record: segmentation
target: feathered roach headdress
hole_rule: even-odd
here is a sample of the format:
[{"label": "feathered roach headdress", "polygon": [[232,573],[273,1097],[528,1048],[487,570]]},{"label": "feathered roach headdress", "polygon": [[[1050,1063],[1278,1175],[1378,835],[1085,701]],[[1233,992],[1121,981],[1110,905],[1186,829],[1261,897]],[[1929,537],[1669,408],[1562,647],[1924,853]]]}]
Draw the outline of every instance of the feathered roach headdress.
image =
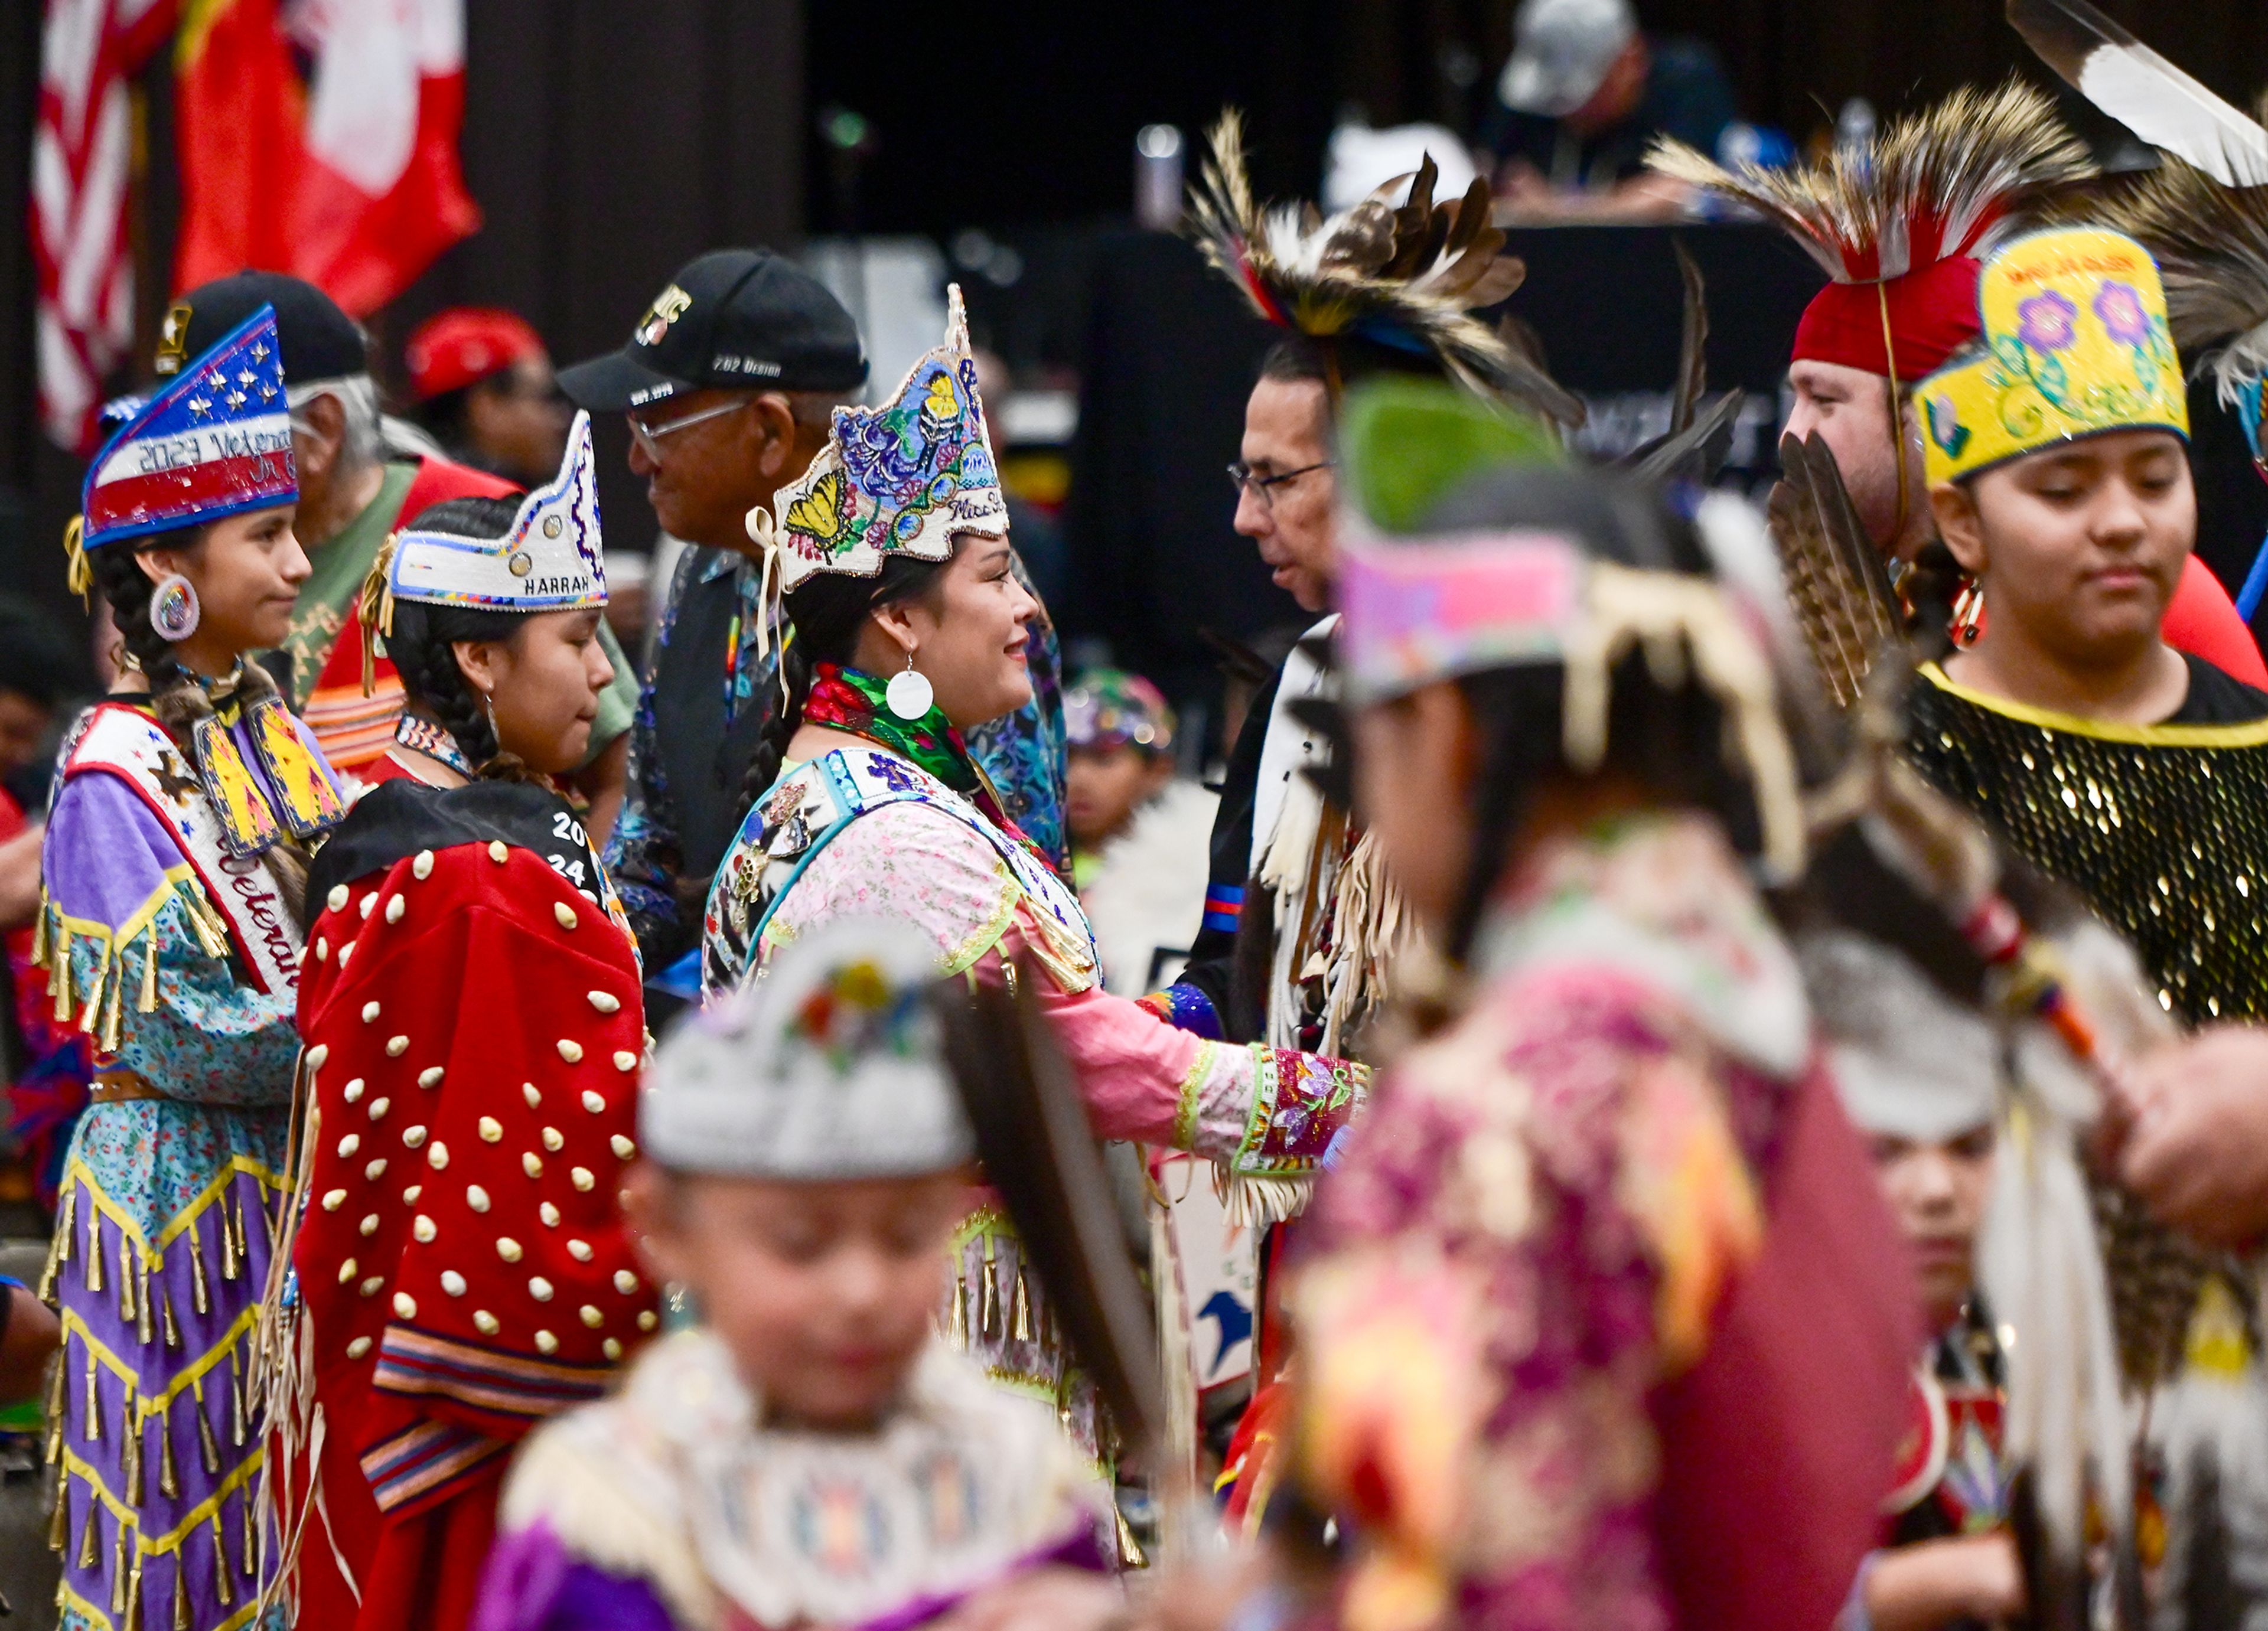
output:
[{"label": "feathered roach headdress", "polygon": [[[1275,326],[1322,340],[1356,338],[1392,350],[1436,358],[1444,372],[1478,394],[1510,396],[1568,426],[1582,423],[1584,406],[1474,312],[1506,298],[1524,279],[1524,262],[1502,252],[1506,236],[1491,224],[1488,184],[1478,178],[1461,200],[1435,203],[1436,166],[1429,155],[1414,178],[1399,176],[1351,209],[1324,219],[1311,204],[1280,205],[1263,211],[1254,200],[1247,169],[1241,114],[1226,112],[1211,135],[1211,155],[1190,202],[1200,250],[1238,288],[1258,314]],[[1398,208],[1390,202],[1407,182],[1409,200]]]},{"label": "feathered roach headdress", "polygon": [[2043,192],[2095,174],[2085,147],[2058,121],[2048,95],[2014,80],[1990,92],[1965,87],[1934,107],[1893,123],[1869,150],[1838,150],[1825,162],[1785,171],[1745,165],[1730,171],[1682,143],[1665,138],[1649,153],[1648,165],[1659,173],[1728,195],[1761,213],[1795,239],[1833,280],[1806,310],[1793,354],[1911,381],[1934,370],[1977,334],[1976,293],[1978,263],[1999,224]]}]

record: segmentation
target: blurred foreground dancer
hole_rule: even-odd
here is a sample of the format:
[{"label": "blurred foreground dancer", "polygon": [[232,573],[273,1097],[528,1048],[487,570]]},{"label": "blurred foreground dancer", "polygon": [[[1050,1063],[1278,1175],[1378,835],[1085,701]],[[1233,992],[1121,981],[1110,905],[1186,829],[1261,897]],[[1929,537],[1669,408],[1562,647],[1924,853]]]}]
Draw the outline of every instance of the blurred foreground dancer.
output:
[{"label": "blurred foreground dancer", "polygon": [[383,552],[361,602],[364,627],[388,640],[408,699],[394,746],[313,864],[311,967],[299,1005],[313,1087],[289,1281],[269,1311],[269,1392],[278,1455],[269,1482],[285,1535],[284,1590],[300,1625],[357,1631],[461,1631],[472,1611],[509,1452],[534,1423],[600,1391],[616,1363],[656,1323],[655,1299],[622,1235],[616,1194],[634,1131],[643,1012],[636,948],[583,827],[546,779],[579,764],[610,670],[595,637],[606,592],[587,419],[577,416],[565,467],[522,502],[455,499],[424,512]]},{"label": "blurred foreground dancer", "polygon": [[[1917,384],[1980,337],[1980,262],[2015,219],[2094,174],[2094,165],[2042,91],[2014,81],[1991,93],[1964,88],[1943,102],[1890,125],[1869,151],[1844,151],[1803,169],[1725,168],[1674,141],[1657,147],[1651,161],[1664,174],[1719,192],[1776,224],[1826,270],[1830,281],[1808,305],[1798,327],[1787,379],[1793,401],[1784,432],[1826,443],[1869,537],[1893,560],[1911,562],[1935,541],[1915,399]],[[2268,686],[2268,665],[2220,584],[2200,561],[2190,560],[2165,610],[2165,639],[2252,684]],[[1963,641],[1973,638],[1980,602],[1971,595],[1955,607]]]},{"label": "blurred foreground dancer", "polygon": [[[783,951],[765,978],[680,1025],[659,1050],[639,1115],[645,1158],[628,1178],[639,1240],[655,1276],[688,1288],[703,1323],[665,1338],[637,1362],[614,1398],[572,1412],[532,1437],[512,1475],[476,1631],[708,1631],[729,1626],[912,1627],[946,1612],[966,1595],[1044,1568],[1108,1569],[1107,1494],[1063,1435],[1052,1407],[999,1388],[939,1335],[934,1316],[949,1287],[947,1251],[970,1201],[975,1150],[926,1002],[937,960],[928,933],[893,920],[850,916],[831,922]],[[1084,1597],[1116,1592],[1096,1577]]]},{"label": "blurred foreground dancer", "polygon": [[[1280,1218],[1301,1207],[1327,1149],[1363,1101],[1368,1072],[1346,1062],[1264,1045],[1218,1045],[1167,1024],[1146,1006],[1103,990],[1092,932],[1071,889],[1005,812],[962,734],[1030,701],[1025,628],[1036,606],[1012,571],[1007,525],[957,289],[949,290],[948,333],[880,406],[839,412],[832,437],[809,471],[749,522],[768,544],[796,637],[783,657],[789,694],[750,765],[752,810],[721,863],[706,915],[703,982],[713,996],[757,979],[780,949],[838,916],[885,910],[929,934],[940,971],[1003,980],[1012,959],[1027,959],[1100,1135],[1197,1151],[1215,1163],[1237,1222]],[[1087,1444],[1097,1445],[1088,1390],[1067,1382],[1066,1360],[1005,1217],[989,1204],[969,1216],[954,1246],[962,1269],[949,1301],[948,1328],[1003,1379],[1061,1402]],[[912,475],[870,450],[923,449]]]},{"label": "blurred foreground dancer", "polygon": [[1771,578],[1761,528],[1712,498],[1691,526],[1609,479],[1537,461],[1534,441],[1435,387],[1381,386],[1351,404],[1340,444],[1347,482],[1340,650],[1359,807],[1452,969],[1447,1025],[1401,1059],[1319,1196],[1291,1296],[1302,1341],[1295,1373],[1300,1489],[1354,1537],[1330,1613],[1354,1631],[1411,1631],[1425,1626],[1822,1627],[1832,1620],[1872,1539],[1913,1354],[1910,1274],[1859,1144],[1815,1057],[1802,981],[1750,875],[1790,878],[1804,867],[1803,825],[1760,604],[1744,586]]},{"label": "blurred foreground dancer", "polygon": [[50,1539],[64,1554],[62,1624],[73,1629],[163,1624],[199,1631],[247,1624],[274,1552],[260,1532],[261,1463],[252,1345],[284,1167],[298,1040],[292,1016],[301,966],[305,850],[347,812],[328,766],[249,653],[280,640],[309,565],[291,530],[296,485],[275,313],[261,306],[149,401],[95,458],[69,541],[76,584],[99,584],[116,618],[129,668],[116,691],[83,716],[66,741],[47,834],[40,937],[58,1017],[76,1016],[93,1041],[96,1082],[70,1150],[50,1266],[67,1336],[50,1402],[50,1460],[63,1464]]}]

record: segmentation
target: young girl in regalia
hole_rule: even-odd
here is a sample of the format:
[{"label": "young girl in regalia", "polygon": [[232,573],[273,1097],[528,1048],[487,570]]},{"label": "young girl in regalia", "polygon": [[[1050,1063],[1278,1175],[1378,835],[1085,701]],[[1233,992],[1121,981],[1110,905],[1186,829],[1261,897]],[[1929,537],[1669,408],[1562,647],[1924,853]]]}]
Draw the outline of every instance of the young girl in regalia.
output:
[{"label": "young girl in regalia", "polygon": [[382,632],[409,702],[374,782],[318,857],[311,878],[310,964],[298,1015],[313,1069],[289,1283],[278,1296],[275,1409],[287,1589],[300,1624],[357,1631],[452,1631],[468,1622],[510,1452],[534,1424],[598,1391],[657,1319],[653,1294],[622,1235],[616,1198],[632,1143],[644,1014],[635,944],[577,817],[547,779],[580,765],[610,667],[597,636],[606,596],[587,417],[578,415],[560,476],[523,500],[457,499],[427,510],[383,552],[363,595],[363,628]]},{"label": "young girl in regalia", "polygon": [[57,1015],[74,1016],[93,1040],[97,1079],[69,1157],[49,1272],[66,1333],[51,1411],[50,1460],[62,1464],[50,1538],[63,1552],[63,1625],[72,1627],[165,1625],[196,1631],[248,1624],[263,1588],[260,1439],[252,1345],[284,1177],[298,1039],[292,1015],[302,966],[303,845],[334,827],[346,808],[327,764],[247,653],[278,643],[310,566],[291,528],[297,491],[274,314],[264,306],[142,408],[94,459],[71,545],[74,579],[101,587],[122,633],[129,672],[66,739],[45,840],[40,937]]},{"label": "young girl in regalia", "polygon": [[[1284,1049],[1215,1044],[1167,1025],[1149,1009],[1101,990],[1093,937],[1072,891],[1010,819],[966,748],[962,732],[1028,700],[1025,633],[1036,606],[1012,573],[1006,519],[956,289],[944,344],[924,357],[881,407],[837,409],[831,440],[807,474],[750,517],[794,625],[781,671],[788,695],[750,766],[755,804],[720,864],[706,909],[702,981],[711,994],[731,990],[758,972],[778,948],[843,913],[883,911],[911,920],[932,937],[942,971],[1003,980],[1025,959],[1082,1082],[1098,1135],[1197,1151],[1217,1162],[1238,1221],[1270,1220],[1296,1211],[1327,1150],[1360,1104],[1367,1073],[1347,1062]],[[961,1267],[946,1324],[998,1372],[1060,1401],[1090,1431],[1083,1393],[1072,1396],[1035,1287],[998,1210],[985,1206],[970,1217],[954,1247]]]}]

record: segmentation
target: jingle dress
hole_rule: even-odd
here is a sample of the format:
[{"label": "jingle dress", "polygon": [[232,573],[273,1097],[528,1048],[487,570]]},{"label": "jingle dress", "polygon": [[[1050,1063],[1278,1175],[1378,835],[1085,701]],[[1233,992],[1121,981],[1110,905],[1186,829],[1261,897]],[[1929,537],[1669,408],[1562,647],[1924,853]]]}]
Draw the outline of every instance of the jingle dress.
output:
[{"label": "jingle dress", "polygon": [[1808,1013],[1795,965],[1719,830],[1697,815],[1632,819],[1552,843],[1522,864],[1484,922],[1471,965],[1479,986],[1464,1016],[1385,1074],[1363,1135],[1321,1183],[1289,1298],[1303,1339],[1292,1387],[1307,1489],[1356,1537],[1338,1618],[1353,1628],[1451,1621],[1483,1627],[1822,1627],[1831,1621],[1874,1534],[1918,1336],[1899,1312],[1912,1304],[1910,1273],[1864,1154],[1813,1054]]},{"label": "jingle dress", "polygon": [[[937,940],[941,972],[992,976],[1020,954],[1031,958],[1057,1036],[1079,1073],[1097,1135],[1195,1150],[1222,1171],[1233,1216],[1242,1221],[1282,1216],[1299,1207],[1323,1158],[1368,1090],[1365,1068],[1292,1050],[1212,1042],[1165,1023],[1147,1008],[1101,990],[1094,942],[1071,889],[1008,821],[939,711],[909,726],[888,715],[874,677],[821,664],[804,719],[868,738],[787,768],[752,810],[721,865],[705,911],[703,987],[711,994],[739,985],[778,947],[818,924],[855,912],[905,917]],[[966,1222],[958,1242],[959,1273],[947,1328],[999,1378],[1054,1400],[1088,1444],[1094,1444],[1091,1400],[1071,1384],[1035,1278],[1027,1274],[1004,1214],[988,1205]]]},{"label": "jingle dress", "polygon": [[298,1038],[292,1018],[303,945],[264,854],[232,850],[211,790],[275,838],[280,812],[299,831],[337,820],[345,807],[308,732],[271,696],[247,709],[224,706],[218,738],[201,733],[194,760],[140,697],[117,694],[89,709],[66,740],[43,851],[40,932],[57,1017],[76,1016],[93,1046],[96,1086],[67,1158],[50,1273],[64,1328],[49,1450],[62,1473],[50,1539],[63,1549],[63,1625],[75,1628],[164,1623],[194,1631],[224,1631],[251,1623],[262,1586],[259,1407],[254,1386],[255,1332],[284,1172]]},{"label": "jingle dress", "polygon": [[634,1145],[637,1083],[644,1045],[639,966],[630,929],[580,825],[558,795],[540,785],[479,781],[446,790],[415,779],[391,753],[364,769],[375,784],[321,852],[311,879],[310,969],[298,1007],[313,1083],[296,1233],[276,1341],[277,1505],[291,1540],[289,1583],[301,1626],[450,1631],[470,1618],[510,1453],[533,1426],[602,1390],[618,1363],[656,1325],[655,1299],[625,1237],[615,1198]]}]

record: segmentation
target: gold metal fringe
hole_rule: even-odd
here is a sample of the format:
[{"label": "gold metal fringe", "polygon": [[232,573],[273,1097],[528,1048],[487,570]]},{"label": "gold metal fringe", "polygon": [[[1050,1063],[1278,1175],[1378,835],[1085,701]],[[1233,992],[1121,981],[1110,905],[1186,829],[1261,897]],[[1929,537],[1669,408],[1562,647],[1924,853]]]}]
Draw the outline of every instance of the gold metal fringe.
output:
[{"label": "gold metal fringe", "polygon": [[120,1282],[118,1289],[118,1300],[122,1324],[132,1325],[136,1321],[137,1307],[135,1294],[135,1261],[131,1240],[126,1231],[122,1229],[119,1239]]},{"label": "gold metal fringe", "polygon": [[988,1234],[985,1238],[982,1262],[982,1280],[980,1287],[978,1329],[981,1337],[989,1341],[998,1334],[1001,1314],[996,1272],[996,1248],[994,1238]]},{"label": "gold metal fringe", "polygon": [[179,898],[182,900],[185,915],[195,937],[207,955],[217,960],[225,960],[229,955],[229,944],[225,929],[214,910],[195,888],[185,884],[178,887]]},{"label": "gold metal fringe", "polygon": [[85,1288],[91,1294],[99,1294],[103,1289],[102,1260],[100,1234],[100,1209],[91,1201],[89,1209],[87,1258]]},{"label": "gold metal fringe", "polygon": [[247,1437],[248,1398],[250,1390],[249,1378],[242,1373],[238,1362],[238,1354],[232,1350],[230,1360],[230,1382],[232,1409],[232,1437],[233,1445],[238,1448],[245,1447]]},{"label": "gold metal fringe", "polygon": [[136,1418],[130,1386],[122,1413],[122,1458],[129,1503],[138,1509],[143,1505],[145,1496],[143,1446],[143,1425]]},{"label": "gold metal fringe", "polygon": [[71,1020],[74,1005],[68,927],[63,927],[58,932],[55,965],[49,989],[55,999],[51,1017],[57,1025],[66,1025]]},{"label": "gold metal fringe", "polygon": [[192,1384],[201,1449],[206,1472],[210,1475],[218,1475],[221,1466],[220,1455],[216,1437],[204,1406],[202,1381]]},{"label": "gold metal fringe", "polygon": [[162,1314],[161,1325],[165,1345],[170,1351],[180,1348],[180,1335],[169,1290],[163,1292],[161,1304]]},{"label": "gold metal fringe", "polygon": [[114,1055],[122,1047],[123,1030],[122,1013],[125,980],[122,965],[108,990],[107,1004],[102,1009],[100,1022],[96,1028],[96,1039],[99,1051]]},{"label": "gold metal fringe", "polygon": [[85,1391],[87,1404],[84,1436],[87,1442],[99,1442],[101,1438],[101,1425],[99,1402],[97,1390],[98,1360],[91,1349],[87,1355],[87,1370]]},{"label": "gold metal fringe", "polygon": [[99,1499],[90,1498],[76,1565],[78,1569],[85,1570],[96,1567],[99,1556],[97,1523],[97,1514],[100,1508]]},{"label": "gold metal fringe", "polygon": [[111,1575],[110,1610],[114,1615],[123,1618],[128,1611],[129,1557],[127,1543],[128,1524],[122,1520],[115,1528]]},{"label": "gold metal fringe", "polygon": [[192,1267],[193,1300],[195,1312],[202,1317],[210,1311],[206,1277],[195,1223],[193,1218],[188,1224],[188,1247]]},{"label": "gold metal fringe", "polygon": [[223,1234],[223,1275],[225,1280],[232,1282],[237,1279],[239,1270],[239,1251],[237,1230],[231,1218],[228,1195],[221,1196],[219,1208]]},{"label": "gold metal fringe", "polygon": [[957,1350],[966,1352],[969,1347],[970,1334],[968,1310],[968,1287],[965,1269],[957,1265],[948,1330],[948,1339]]},{"label": "gold metal fringe", "polygon": [[219,1507],[216,1506],[211,1517],[212,1533],[215,1555],[215,1591],[218,1607],[225,1612],[234,1607],[235,1595],[230,1581],[230,1560],[227,1555],[225,1536]]},{"label": "gold metal fringe", "polygon": [[258,1541],[257,1523],[254,1502],[247,1496],[241,1502],[243,1540],[239,1566],[243,1576],[247,1579],[254,1578]]},{"label": "gold metal fringe", "polygon": [[48,1550],[62,1554],[69,1544],[69,1474],[59,1477],[56,1488],[55,1502],[47,1538]]},{"label": "gold metal fringe", "polygon": [[59,1351],[51,1363],[51,1370],[46,1413],[48,1429],[47,1458],[48,1465],[56,1465],[60,1462],[61,1443],[67,1410],[67,1357]]},{"label": "gold metal fringe", "polygon": [[1029,1288],[1024,1266],[1020,1260],[1014,1277],[1010,1334],[1013,1340],[1021,1342],[1029,1342],[1035,1340]]},{"label": "gold metal fringe", "polygon": [[111,947],[106,943],[99,946],[91,981],[82,999],[80,1006],[79,1029],[84,1032],[92,1034],[99,1018],[112,959]]},{"label": "gold metal fringe", "polygon": [[159,1488],[162,1494],[170,1499],[179,1498],[180,1488],[170,1429],[170,1400],[156,1414],[159,1425],[160,1450]]},{"label": "gold metal fringe", "polygon": [[186,1552],[177,1552],[177,1564],[172,1608],[172,1631],[194,1631],[186,1582]]},{"label": "gold metal fringe", "polygon": [[137,1010],[144,1013],[155,1012],[158,1003],[158,937],[154,929],[145,934],[144,966],[137,998]]},{"label": "gold metal fringe", "polygon": [[137,1553],[129,1576],[127,1594],[127,1608],[120,1631],[141,1631],[142,1618],[141,1605],[144,1561]]},{"label": "gold metal fringe", "polygon": [[138,1303],[137,1335],[140,1342],[145,1346],[153,1341],[156,1334],[150,1282],[150,1269],[146,1261],[138,1265],[138,1281],[137,1297]]}]

